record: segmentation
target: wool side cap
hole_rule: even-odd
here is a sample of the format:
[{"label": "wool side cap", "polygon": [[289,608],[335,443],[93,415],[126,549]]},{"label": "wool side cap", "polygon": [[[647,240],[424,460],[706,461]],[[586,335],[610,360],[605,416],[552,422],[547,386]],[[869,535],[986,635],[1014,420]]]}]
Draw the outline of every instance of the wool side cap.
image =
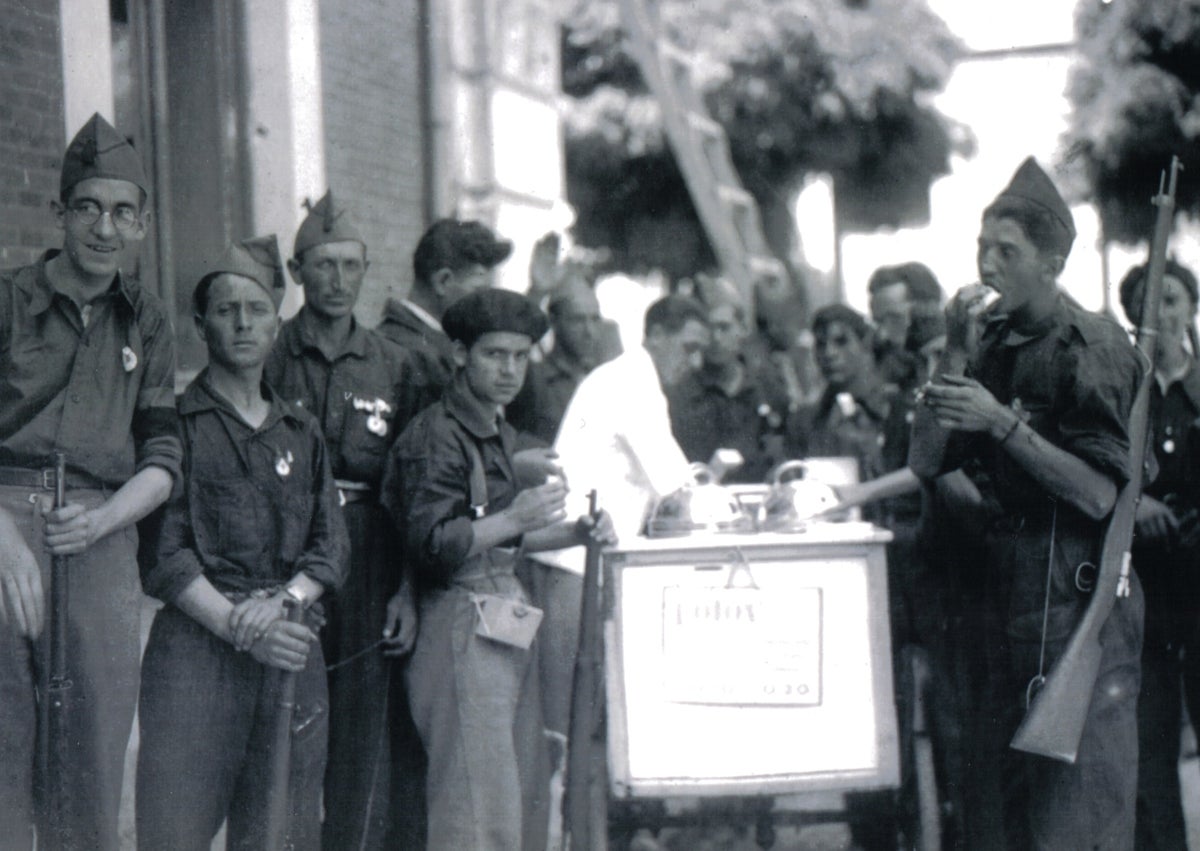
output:
[{"label": "wool side cap", "polygon": [[60,196],[65,198],[73,187],[84,180],[95,178],[122,180],[135,184],[145,193],[149,194],[148,182],[140,157],[129,141],[99,114],[95,113],[80,129],[67,147],[60,176]]}]

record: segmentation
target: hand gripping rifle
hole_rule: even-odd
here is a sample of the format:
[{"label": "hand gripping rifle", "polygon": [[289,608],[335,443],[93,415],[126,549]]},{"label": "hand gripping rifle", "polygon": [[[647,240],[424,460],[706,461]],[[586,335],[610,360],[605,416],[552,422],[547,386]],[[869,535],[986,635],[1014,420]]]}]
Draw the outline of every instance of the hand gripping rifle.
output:
[{"label": "hand gripping rifle", "polygon": [[[264,835],[266,839],[265,851],[283,851],[286,847],[291,804],[290,795],[291,742],[295,708],[296,672],[275,669],[271,672],[277,676],[278,688],[275,716],[269,753],[267,808]],[[286,598],[283,602],[286,620],[298,623],[303,615],[303,608],[294,600]]]},{"label": "hand gripping rifle", "polygon": [[[46,831],[46,846],[51,849],[69,849],[74,847],[70,817],[71,810],[70,711],[73,686],[68,666],[69,556],[55,555],[51,559],[48,685],[46,699],[46,735],[43,741],[44,812]],[[56,451],[54,509],[60,509],[66,506],[65,488],[66,462],[64,453]]]},{"label": "hand gripping rifle", "polygon": [[[601,543],[591,538],[587,544],[581,608],[581,625],[572,686],[564,806],[564,823],[568,851],[593,851],[607,847],[607,790],[604,715],[605,696],[604,651],[601,617],[602,600]],[[596,491],[589,492],[589,513],[594,522],[599,518]]]},{"label": "hand gripping rifle", "polygon": [[1127,594],[1131,543],[1137,503],[1141,494],[1145,455],[1148,442],[1150,390],[1153,382],[1161,296],[1167,245],[1173,221],[1177,173],[1182,167],[1177,157],[1172,158],[1169,179],[1161,178],[1159,191],[1152,202],[1158,209],[1136,343],[1145,369],[1131,412],[1128,431],[1130,440],[1130,478],[1118,495],[1104,539],[1096,582],[1089,605],[1069,640],[1068,645],[1039,688],[1037,678],[1030,686],[1036,689],[1024,719],[1010,743],[1014,749],[1074,764],[1099,670],[1102,651],[1098,638],[1118,595]]}]

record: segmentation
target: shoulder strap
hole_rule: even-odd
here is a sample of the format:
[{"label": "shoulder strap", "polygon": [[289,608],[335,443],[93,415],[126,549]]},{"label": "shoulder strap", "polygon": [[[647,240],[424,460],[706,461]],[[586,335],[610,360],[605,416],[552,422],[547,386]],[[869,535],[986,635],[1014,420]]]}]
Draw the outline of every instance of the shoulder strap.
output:
[{"label": "shoulder strap", "polygon": [[471,464],[469,480],[469,493],[470,503],[474,516],[478,518],[485,516],[488,503],[486,480],[482,458],[479,449],[474,440],[467,438],[463,442]]}]

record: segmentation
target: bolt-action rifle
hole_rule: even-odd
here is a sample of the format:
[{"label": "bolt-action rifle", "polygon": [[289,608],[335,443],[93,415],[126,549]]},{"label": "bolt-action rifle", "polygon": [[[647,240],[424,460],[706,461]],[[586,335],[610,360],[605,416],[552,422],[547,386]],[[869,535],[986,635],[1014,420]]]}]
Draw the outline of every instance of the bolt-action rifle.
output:
[{"label": "bolt-action rifle", "polygon": [[[51,850],[75,848],[70,821],[72,767],[70,757],[70,719],[73,683],[70,677],[68,660],[69,556],[55,555],[51,558],[48,685],[45,704],[46,734],[42,743],[44,807],[46,846]],[[54,509],[65,508],[66,457],[64,453],[56,451]]]},{"label": "bolt-action rifle", "polygon": [[[607,786],[604,711],[605,699],[604,650],[601,617],[602,611],[601,543],[590,538],[587,545],[581,608],[581,627],[572,685],[564,805],[564,825],[569,851],[592,851],[607,848]],[[595,490],[589,493],[589,513],[594,523],[599,517]]]},{"label": "bolt-action rifle", "polygon": [[1043,681],[1038,677],[1031,685],[1032,697],[1024,719],[1010,743],[1014,749],[1074,764],[1098,673],[1102,651],[1098,638],[1119,594],[1128,593],[1131,542],[1137,503],[1142,491],[1144,461],[1148,441],[1150,393],[1154,375],[1162,284],[1169,235],[1173,221],[1177,173],[1182,167],[1177,157],[1173,157],[1168,178],[1164,174],[1153,203],[1158,209],[1136,341],[1144,371],[1130,416],[1128,432],[1130,440],[1130,478],[1119,492],[1105,536],[1092,597],[1066,648]]},{"label": "bolt-action rifle", "polygon": [[[295,710],[296,672],[274,669],[270,673],[278,678],[278,691],[275,716],[269,753],[267,808],[265,823],[266,851],[283,851],[286,847],[291,804],[290,789],[291,748]],[[290,622],[298,622],[303,615],[303,608],[294,600],[286,598],[283,602],[286,619]]]}]

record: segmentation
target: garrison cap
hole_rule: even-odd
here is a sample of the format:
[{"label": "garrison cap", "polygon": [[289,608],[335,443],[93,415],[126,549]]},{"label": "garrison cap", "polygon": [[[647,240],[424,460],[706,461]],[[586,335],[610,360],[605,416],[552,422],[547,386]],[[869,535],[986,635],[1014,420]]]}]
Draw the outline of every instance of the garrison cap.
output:
[{"label": "garrison cap", "polygon": [[307,198],[303,205],[308,209],[308,213],[297,232],[294,245],[293,257],[299,258],[304,251],[322,244],[344,241],[357,241],[365,247],[366,242],[347,209],[336,204],[331,190],[327,190],[326,194],[314,205]]},{"label": "garrison cap", "polygon": [[277,311],[281,305],[286,287],[282,260],[275,234],[230,243],[219,258],[206,264],[206,271],[193,292],[193,309],[198,314],[202,300],[213,279],[222,274],[232,274],[250,279],[260,286],[270,297]]},{"label": "garrison cap", "polygon": [[1028,157],[1018,168],[1009,184],[997,197],[993,205],[1001,202],[1005,199],[1014,199],[1026,202],[1048,213],[1061,231],[1062,245],[1064,250],[1068,251],[1076,235],[1076,231],[1072,214],[1051,179],[1032,157]]},{"label": "garrison cap", "polygon": [[484,334],[494,332],[510,332],[529,336],[532,342],[539,340],[548,330],[548,321],[544,313],[527,297],[514,291],[497,288],[485,288],[471,293],[454,302],[447,310],[442,319],[443,329],[450,338],[470,347]]},{"label": "garrison cap", "polygon": [[60,197],[65,198],[71,189],[81,181],[92,178],[114,179],[127,181],[136,185],[148,195],[148,183],[140,157],[129,141],[99,114],[95,113],[74,136],[65,153],[60,179]]}]

